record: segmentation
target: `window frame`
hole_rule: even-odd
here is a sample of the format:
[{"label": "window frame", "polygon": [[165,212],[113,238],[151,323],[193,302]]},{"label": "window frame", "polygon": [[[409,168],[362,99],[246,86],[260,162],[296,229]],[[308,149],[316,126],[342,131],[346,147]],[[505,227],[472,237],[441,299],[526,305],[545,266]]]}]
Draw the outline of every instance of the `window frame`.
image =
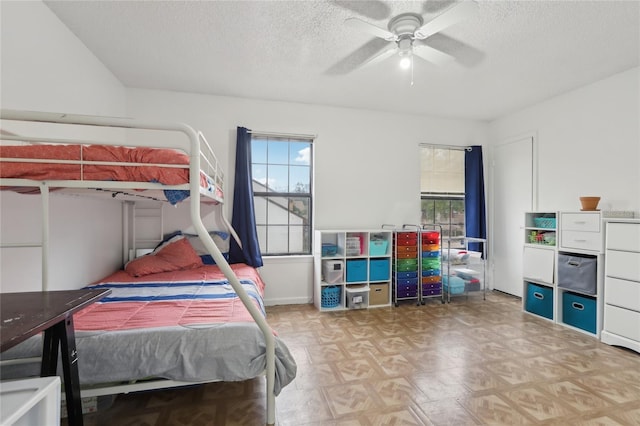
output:
[{"label": "window frame", "polygon": [[[464,248],[466,236],[466,221],[465,214],[463,213],[461,223],[453,221],[452,202],[462,202],[462,210],[466,213],[466,205],[465,201],[466,195],[463,186],[461,191],[446,192],[444,191],[425,191],[422,186],[423,180],[423,175],[426,171],[421,159],[421,208],[420,217],[421,225],[431,225],[433,224],[442,226],[443,235],[441,237],[443,243],[447,241],[447,246],[443,246],[443,249],[450,248]],[[437,221],[435,207],[436,201],[445,201],[449,202],[449,211],[447,223]],[[464,150],[464,147],[458,147],[438,145],[421,144],[421,149],[460,151]],[[429,214],[424,208],[424,201],[434,201],[433,222],[428,222]],[[452,232],[461,226],[463,234],[452,236]],[[462,168],[463,182],[465,172],[463,163]]]},{"label": "window frame", "polygon": [[[313,250],[313,224],[314,172],[314,143],[315,137],[304,135],[268,134],[251,132],[251,159],[253,194],[254,206],[258,205],[257,200],[263,200],[265,208],[265,223],[258,223],[258,215],[256,215],[256,225],[260,249],[263,257],[311,255]],[[287,166],[287,180],[291,177],[292,167],[300,167],[291,161],[291,145],[296,143],[308,144],[309,152],[309,161],[307,165],[309,169],[309,186],[308,191],[304,192],[291,191],[291,185],[288,180],[286,191],[277,191],[256,180],[253,174],[254,166],[261,165],[269,169],[269,166]],[[269,162],[268,155],[264,163],[254,162],[254,144],[256,140],[272,143],[285,143],[289,145],[287,152],[288,159],[286,164],[279,162]],[[269,231],[277,228],[285,228],[287,251],[269,251]],[[291,225],[291,215],[295,214],[291,207],[295,199],[304,199],[308,210],[306,216],[300,216],[303,223],[299,225]],[[282,208],[286,215],[287,219],[286,223],[269,223],[269,208],[272,204]],[[292,252],[291,245],[292,228],[301,228],[302,250]],[[257,191],[256,186],[264,186],[264,191]],[[265,174],[268,180],[268,170]],[[283,207],[285,202],[288,207]],[[280,198],[280,202],[275,201]]]}]

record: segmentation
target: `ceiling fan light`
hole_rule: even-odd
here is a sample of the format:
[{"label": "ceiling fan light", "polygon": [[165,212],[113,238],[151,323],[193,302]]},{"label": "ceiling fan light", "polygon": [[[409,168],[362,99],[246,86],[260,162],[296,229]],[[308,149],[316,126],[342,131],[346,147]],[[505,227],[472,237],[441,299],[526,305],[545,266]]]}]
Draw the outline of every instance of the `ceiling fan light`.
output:
[{"label": "ceiling fan light", "polygon": [[399,63],[400,67],[400,68],[405,70],[410,68],[412,60],[412,57],[409,55],[405,56],[402,56]]}]

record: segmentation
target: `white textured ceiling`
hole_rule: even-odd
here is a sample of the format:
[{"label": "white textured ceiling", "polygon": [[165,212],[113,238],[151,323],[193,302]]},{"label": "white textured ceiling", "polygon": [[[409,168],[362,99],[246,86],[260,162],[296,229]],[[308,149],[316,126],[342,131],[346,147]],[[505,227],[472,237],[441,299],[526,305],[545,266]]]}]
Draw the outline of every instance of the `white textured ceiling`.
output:
[{"label": "white textured ceiling", "polygon": [[391,17],[404,12],[420,13],[427,22],[454,5],[455,1],[262,1],[44,1],[48,6],[127,87],[157,89],[360,108],[458,118],[491,120],[562,93],[640,65],[640,1],[492,1],[480,0],[478,10],[474,16],[427,39],[426,43],[454,56],[456,60],[442,67],[416,60],[412,86],[410,72],[398,69],[397,56],[362,69],[354,65],[383,48],[387,42],[344,25],[345,19],[355,16],[385,29]]}]

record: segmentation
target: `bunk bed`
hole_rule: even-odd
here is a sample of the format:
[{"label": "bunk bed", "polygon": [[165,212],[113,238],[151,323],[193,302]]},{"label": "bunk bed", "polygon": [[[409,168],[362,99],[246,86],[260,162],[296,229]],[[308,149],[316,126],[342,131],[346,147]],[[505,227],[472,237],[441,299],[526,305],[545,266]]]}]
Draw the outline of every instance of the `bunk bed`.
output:
[{"label": "bunk bed", "polygon": [[[8,110],[1,110],[0,119],[15,122],[125,129],[124,132],[142,130],[160,132],[159,139],[133,139],[129,133],[119,134],[112,140],[93,142],[84,139],[18,135],[3,131],[0,149],[0,189],[24,193],[40,193],[43,205],[42,288],[48,290],[48,210],[50,191],[69,191],[104,195],[118,200],[147,199],[166,201],[170,203],[188,202],[192,225],[198,238],[215,265],[205,264],[184,236],[177,236],[158,246],[153,252],[128,262],[125,268],[91,285],[112,290],[111,295],[88,309],[77,314],[77,347],[80,352],[79,369],[83,397],[180,386],[216,381],[245,380],[266,374],[267,425],[275,425],[275,396],[295,377],[296,364],[286,346],[267,323],[263,304],[264,284],[255,269],[243,264],[230,265],[201,220],[201,202],[221,206],[224,201],[223,175],[211,148],[202,134],[182,123],[161,123],[131,119]],[[23,356],[39,351],[38,341],[33,339],[2,355]],[[237,238],[220,208],[223,221],[233,236]],[[156,345],[154,351],[148,352],[150,335]],[[170,304],[171,308],[159,315],[158,308]],[[179,135],[169,139],[165,134]]]}]

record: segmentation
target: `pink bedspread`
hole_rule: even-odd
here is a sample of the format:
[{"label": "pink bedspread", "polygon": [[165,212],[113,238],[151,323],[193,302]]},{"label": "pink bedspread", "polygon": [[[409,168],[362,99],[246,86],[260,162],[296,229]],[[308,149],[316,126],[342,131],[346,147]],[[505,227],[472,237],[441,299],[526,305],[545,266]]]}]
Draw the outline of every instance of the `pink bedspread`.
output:
[{"label": "pink bedspread", "polygon": [[[249,322],[253,320],[246,308],[234,292],[219,268],[214,265],[205,265],[199,268],[156,274],[135,278],[121,270],[94,284],[112,289],[112,294],[103,300],[88,307],[74,315],[74,326],[77,331],[119,330],[143,328],[180,326],[184,327],[233,322]],[[257,307],[264,312],[262,301],[264,293],[264,283],[254,268],[244,264],[235,264],[231,266]]]},{"label": "pink bedspread", "polygon": [[[0,171],[0,178],[18,178],[38,180],[56,179],[61,180],[81,180],[147,182],[155,181],[168,185],[176,185],[188,182],[189,173],[188,169],[178,168],[167,168],[155,166],[117,166],[109,165],[38,163],[26,162],[3,162]],[[98,161],[130,163],[145,163],[189,165],[188,155],[169,149],[135,148],[95,145],[88,146],[72,145],[27,145],[23,146],[0,146],[0,158],[11,158]]]},{"label": "pink bedspread", "polygon": [[[1,161],[0,166],[0,178],[30,179],[38,181],[73,180],[97,181],[142,182],[155,182],[166,185],[181,185],[189,182],[189,168],[170,168],[157,166],[131,165],[67,164],[28,161],[31,159],[47,160],[94,161],[125,163],[142,163],[170,165],[189,165],[189,159],[187,155],[171,149],[144,148],[146,147],[133,148],[114,146],[93,145],[89,146],[73,145],[42,145],[0,146],[0,158],[26,159],[24,162],[13,162]],[[200,172],[200,185],[208,193],[218,198],[223,198],[222,190],[208,175]],[[13,191],[26,194],[39,193],[39,188],[5,186],[0,189]],[[168,200],[173,204],[184,199],[189,195],[165,191]]]}]

